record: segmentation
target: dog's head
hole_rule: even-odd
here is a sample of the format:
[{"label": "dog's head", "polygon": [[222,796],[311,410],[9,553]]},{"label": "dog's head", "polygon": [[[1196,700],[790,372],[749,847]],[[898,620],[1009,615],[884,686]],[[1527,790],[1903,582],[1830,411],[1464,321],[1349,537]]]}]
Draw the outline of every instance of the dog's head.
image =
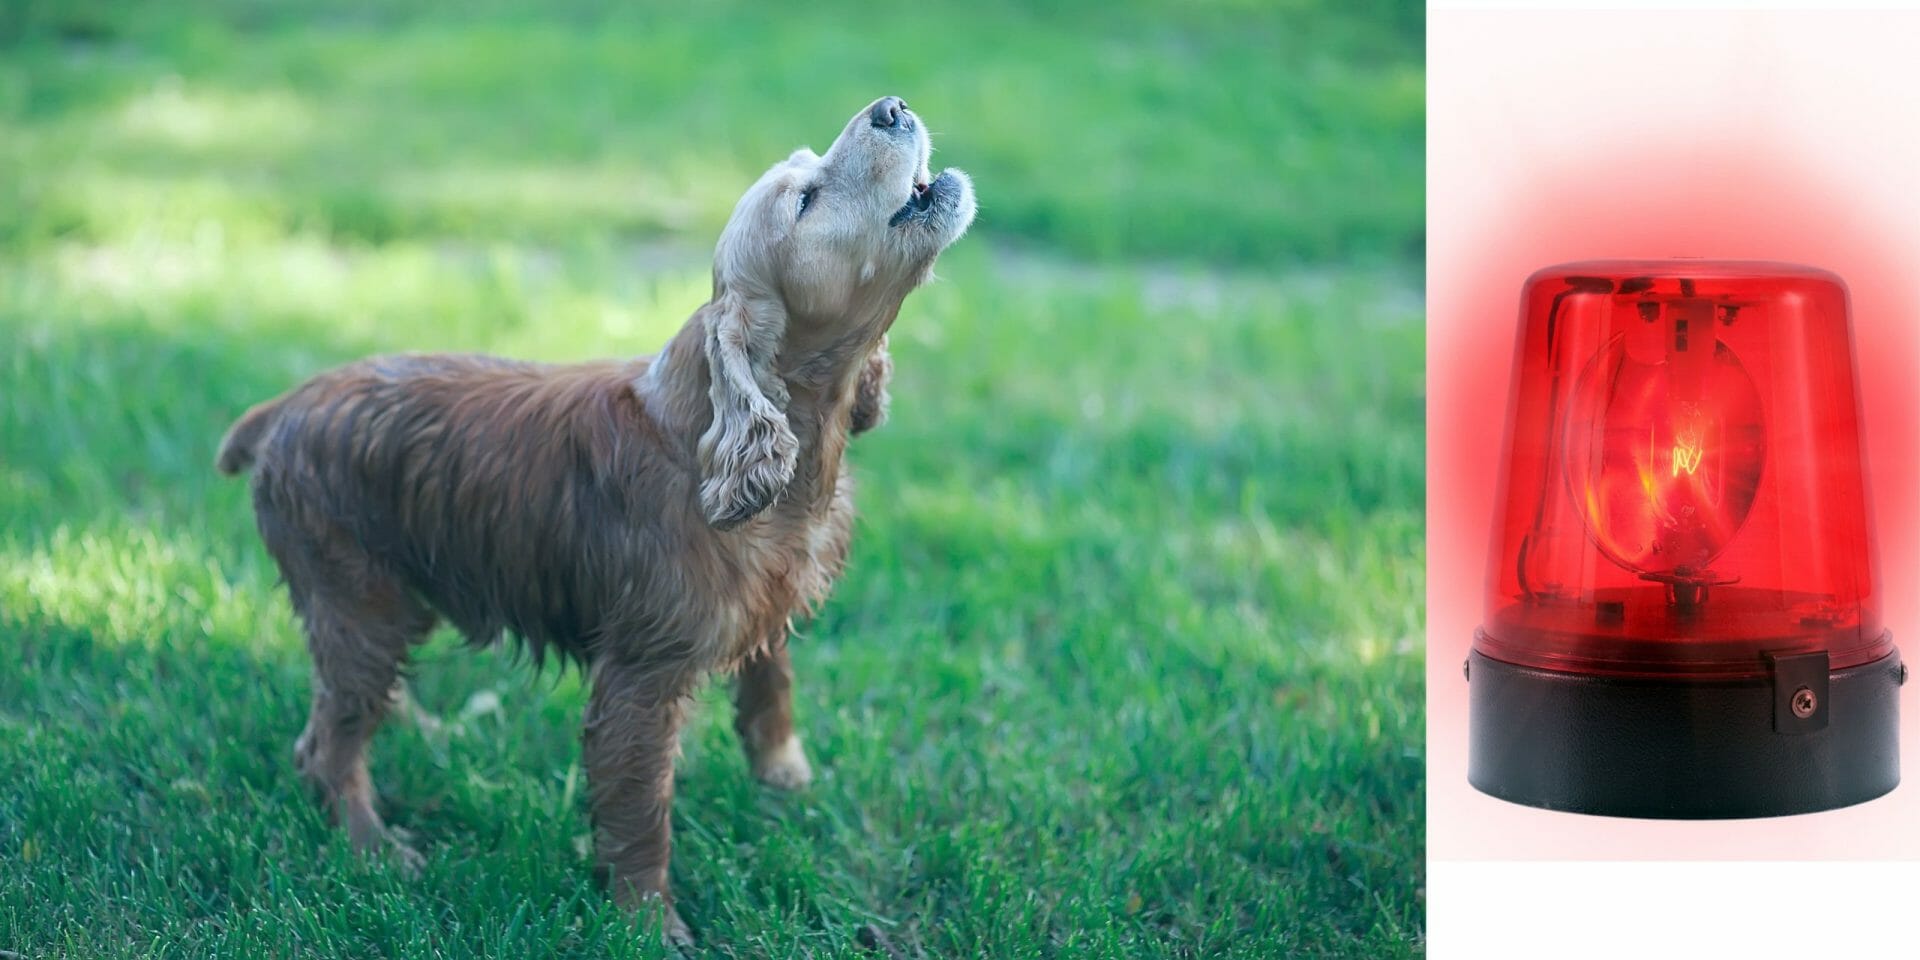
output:
[{"label": "dog's head", "polygon": [[899,97],[884,97],[854,115],[823,157],[804,147],[767,171],[742,197],[719,240],[715,261],[716,292],[777,298],[795,325],[848,327],[887,309],[926,278],[937,255],[968,228],[976,211],[973,189],[967,174],[953,169],[930,175],[931,141],[926,127]]},{"label": "dog's head", "polygon": [[740,199],[717,244],[714,267],[714,298],[705,321],[714,419],[699,445],[702,505],[710,524],[725,529],[771,505],[792,478],[798,444],[786,421],[787,390],[782,373],[798,370],[829,378],[857,370],[891,323],[905,295],[928,278],[937,255],[966,231],[977,209],[968,175],[953,168],[930,175],[931,137],[919,118],[899,97],[883,97],[854,115],[824,156],[803,148],[768,170]]}]

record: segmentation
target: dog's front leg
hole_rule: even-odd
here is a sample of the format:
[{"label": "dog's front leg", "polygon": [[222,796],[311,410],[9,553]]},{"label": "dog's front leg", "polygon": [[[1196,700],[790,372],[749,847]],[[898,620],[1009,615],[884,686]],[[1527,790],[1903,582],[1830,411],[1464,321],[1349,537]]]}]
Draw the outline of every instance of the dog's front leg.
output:
[{"label": "dog's front leg", "polygon": [[789,790],[803,789],[811,782],[812,771],[792,722],[792,686],[794,677],[783,623],[780,636],[743,664],[737,675],[735,693],[736,713],[735,726],[748,757],[754,776],[772,787]]},{"label": "dog's front leg", "polygon": [[583,759],[588,777],[598,867],[616,903],[635,911],[654,909],[660,912],[663,933],[672,943],[691,944],[690,932],[675,910],[668,886],[674,763],[683,711],[681,691],[669,689],[657,673],[628,666],[602,663],[595,666],[584,732]]}]

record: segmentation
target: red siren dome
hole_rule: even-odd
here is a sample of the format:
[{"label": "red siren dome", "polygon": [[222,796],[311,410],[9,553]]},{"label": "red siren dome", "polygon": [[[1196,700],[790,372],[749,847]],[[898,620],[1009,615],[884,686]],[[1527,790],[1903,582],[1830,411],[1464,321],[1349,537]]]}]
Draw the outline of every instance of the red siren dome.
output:
[{"label": "red siren dome", "polygon": [[1485,626],[1475,648],[1499,659],[1546,668],[1616,674],[1759,675],[1767,670],[1763,654],[1826,650],[1837,668],[1873,661],[1891,651],[1874,588],[1874,555],[1845,285],[1831,273],[1787,264],[1686,261],[1581,262],[1539,271],[1526,284],[1507,439],[1500,523],[1491,557]]}]

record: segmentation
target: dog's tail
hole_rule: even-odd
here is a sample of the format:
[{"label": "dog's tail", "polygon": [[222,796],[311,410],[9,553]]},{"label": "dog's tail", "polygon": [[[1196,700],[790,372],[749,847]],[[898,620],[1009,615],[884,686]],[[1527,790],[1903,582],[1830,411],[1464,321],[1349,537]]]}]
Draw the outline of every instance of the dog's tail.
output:
[{"label": "dog's tail", "polygon": [[222,441],[214,463],[222,474],[232,475],[240,473],[254,464],[260,442],[273,423],[287,397],[283,395],[252,407],[231,426]]}]

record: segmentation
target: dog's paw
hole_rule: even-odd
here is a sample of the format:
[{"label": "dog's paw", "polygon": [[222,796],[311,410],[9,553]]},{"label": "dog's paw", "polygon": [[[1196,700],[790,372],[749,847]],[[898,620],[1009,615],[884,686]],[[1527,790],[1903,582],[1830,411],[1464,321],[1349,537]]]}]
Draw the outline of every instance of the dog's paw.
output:
[{"label": "dog's paw", "polygon": [[400,873],[409,880],[416,880],[423,874],[426,864],[426,857],[414,847],[394,837],[386,846],[386,854]]},{"label": "dog's paw", "polygon": [[690,929],[679,915],[677,910],[669,906],[666,910],[662,928],[662,932],[668,946],[684,956],[684,951],[689,951],[696,945]]},{"label": "dog's paw", "polygon": [[677,909],[658,892],[638,893],[629,898],[623,898],[616,893],[615,899],[638,919],[651,918],[659,921],[659,932],[668,950],[668,956],[684,956],[695,947],[695,942],[690,929],[678,913]]},{"label": "dog's paw", "polygon": [[297,739],[294,746],[293,757],[295,767],[302,779],[312,787],[319,788],[318,765],[316,761],[317,739],[312,729],[308,727]]},{"label": "dog's paw", "polygon": [[415,847],[416,838],[413,832],[397,826],[387,825],[382,832],[378,850],[391,861],[401,874],[409,879],[419,879],[426,865],[426,857]]},{"label": "dog's paw", "polygon": [[365,857],[390,864],[403,876],[409,880],[418,879],[424,871],[427,858],[412,845],[414,838],[411,832],[400,828],[379,824],[377,820],[366,816],[356,816],[350,810],[347,816],[349,840],[354,850]]},{"label": "dog's paw", "polygon": [[770,749],[755,759],[753,765],[754,776],[766,785],[782,790],[795,791],[805,789],[810,785],[813,774],[798,736],[794,735],[778,746]]}]

